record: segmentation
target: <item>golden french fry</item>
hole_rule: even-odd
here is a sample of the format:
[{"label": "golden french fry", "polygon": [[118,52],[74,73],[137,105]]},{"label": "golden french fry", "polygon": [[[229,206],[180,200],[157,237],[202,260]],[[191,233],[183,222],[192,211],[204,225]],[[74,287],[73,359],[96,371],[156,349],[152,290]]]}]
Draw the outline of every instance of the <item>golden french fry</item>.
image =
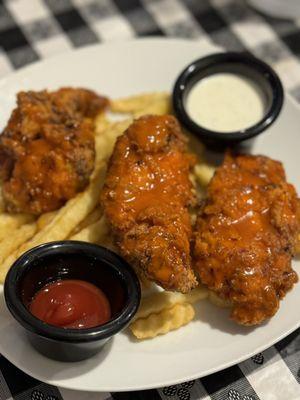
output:
[{"label": "golden french fry", "polygon": [[222,308],[231,308],[232,306],[231,302],[227,300],[220,298],[215,292],[211,291],[209,291],[208,297],[210,302],[215,305]]},{"label": "golden french fry", "polygon": [[169,96],[166,97],[161,99],[160,99],[133,113],[134,117],[137,118],[143,115],[147,115],[151,114],[160,115],[170,114],[171,112],[171,104]]},{"label": "golden french fry", "polygon": [[43,214],[38,218],[37,222],[37,226],[38,230],[40,230],[42,229],[51,222],[54,218],[57,212],[58,211],[52,211]]},{"label": "golden french fry", "polygon": [[3,239],[0,243],[0,263],[11,253],[27,240],[31,238],[36,233],[37,229],[37,225],[36,223],[32,223],[30,224],[26,224],[20,227],[13,231]]},{"label": "golden french fry", "polygon": [[136,319],[145,318],[152,314],[156,314],[161,312],[166,309],[170,308],[177,304],[194,303],[200,300],[205,299],[208,295],[208,291],[204,286],[200,286],[187,293],[188,294],[183,294],[175,292],[171,292],[165,291],[153,293],[143,298],[142,298],[140,307],[136,315]]},{"label": "golden french fry", "polygon": [[112,122],[108,119],[106,114],[104,113],[100,113],[96,118],[94,122],[94,127],[96,136],[97,135],[102,134],[109,126],[111,123]]},{"label": "golden french fry", "polygon": [[192,183],[195,188],[196,184],[197,179],[194,173],[190,173],[189,175],[189,179]]},{"label": "golden french fry", "polygon": [[13,214],[4,213],[0,214],[0,240],[2,240],[13,230],[19,227],[20,226],[31,222],[34,221],[35,217],[29,214]]},{"label": "golden french fry", "polygon": [[16,258],[9,255],[13,252],[26,241],[33,237],[37,230],[37,223],[32,223],[30,224],[26,224],[12,232],[7,236],[5,238],[0,244],[0,261],[1,265],[0,270],[0,283],[3,283],[8,270]]},{"label": "golden french fry", "polygon": [[101,242],[102,239],[103,241],[108,232],[108,228],[104,217],[102,217],[102,218],[92,224],[91,224],[80,231],[76,234],[70,237],[70,240],[86,241],[87,242],[93,243],[97,243]]},{"label": "golden french fry", "polygon": [[110,124],[107,129],[103,131],[101,135],[96,136],[95,140],[96,154],[97,155],[96,160],[96,164],[104,160],[108,160],[113,150],[117,137],[121,135],[128,127],[131,123],[133,119],[126,119],[126,120],[115,122]]},{"label": "golden french fry", "polygon": [[152,314],[145,318],[137,319],[130,325],[130,329],[136,338],[141,339],[149,339],[157,336],[158,335],[165,334],[171,331],[179,328],[189,323],[194,317],[195,313],[193,308],[191,304],[187,303],[177,304],[172,307],[173,308],[166,309],[157,314]]},{"label": "golden french fry", "polygon": [[207,164],[197,164],[194,168],[194,174],[200,185],[205,186],[207,186],[209,182],[213,176],[215,172],[216,168]]},{"label": "golden french fry", "polygon": [[104,180],[105,168],[105,164],[103,163],[98,166],[98,171],[94,176],[85,192],[79,194],[74,198],[68,201],[65,206],[59,210],[51,222],[47,225],[35,236],[31,242],[28,242],[27,246],[33,247],[39,244],[55,240],[60,240],[65,239],[78,224],[94,209],[99,200],[101,188]]},{"label": "golden french fry", "polygon": [[149,93],[141,94],[124,98],[113,100],[111,103],[111,112],[121,113],[134,114],[140,110],[145,109],[151,105],[169,98],[169,94],[164,92],[157,92],[153,93]]},{"label": "golden french fry", "polygon": [[103,212],[100,206],[97,206],[80,224],[79,226],[83,229],[88,226],[98,221],[102,216]]},{"label": "golden french fry", "polygon": [[91,225],[98,221],[101,217],[103,212],[100,206],[98,206],[83,220],[82,220],[76,228],[71,232],[70,236],[73,236],[84,229],[90,225]]}]

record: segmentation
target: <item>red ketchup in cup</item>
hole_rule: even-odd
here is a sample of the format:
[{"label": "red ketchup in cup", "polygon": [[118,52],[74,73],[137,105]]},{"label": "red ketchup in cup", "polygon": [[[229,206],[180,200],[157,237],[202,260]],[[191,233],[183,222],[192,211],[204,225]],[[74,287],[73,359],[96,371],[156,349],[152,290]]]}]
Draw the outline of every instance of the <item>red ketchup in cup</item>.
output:
[{"label": "red ketchup in cup", "polygon": [[111,308],[108,299],[101,289],[89,282],[81,280],[65,279],[67,280],[59,280],[48,284],[41,288],[34,296],[29,306],[29,311],[37,318],[48,324],[63,328],[80,329],[85,329],[104,324],[110,320],[111,316]]}]

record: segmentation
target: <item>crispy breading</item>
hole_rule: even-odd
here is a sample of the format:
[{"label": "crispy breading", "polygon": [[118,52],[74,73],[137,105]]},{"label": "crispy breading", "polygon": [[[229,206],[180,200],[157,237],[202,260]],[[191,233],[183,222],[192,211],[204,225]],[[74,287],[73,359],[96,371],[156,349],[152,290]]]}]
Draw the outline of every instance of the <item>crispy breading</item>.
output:
[{"label": "crispy breading", "polygon": [[190,170],[195,161],[193,156],[187,152],[185,138],[182,134],[177,120],[172,116],[153,116],[149,115],[137,119],[133,123],[117,141],[109,163],[107,175],[102,196],[105,214],[110,224],[121,253],[129,262],[133,264],[142,275],[169,290],[177,290],[185,293],[198,284],[191,268],[190,257],[190,240],[192,232],[188,208],[195,200],[189,176]]},{"label": "crispy breading", "polygon": [[85,89],[63,88],[55,92],[39,91],[20,92],[17,97],[17,106],[13,111],[6,127],[0,137],[0,176],[3,181],[3,195],[6,208],[9,212],[26,212],[34,214],[39,214],[55,210],[62,206],[68,200],[87,187],[90,175],[94,167],[95,151],[93,127],[93,118],[108,105],[107,99],[97,95],[93,92]]},{"label": "crispy breading", "polygon": [[262,156],[241,155],[234,157],[228,154],[222,166],[217,170],[208,187],[208,196],[198,217],[194,237],[194,266],[200,275],[201,281],[222,298],[232,303],[232,318],[237,322],[244,325],[258,324],[275,314],[279,306],[279,302],[298,280],[297,273],[290,267],[297,235],[299,231],[300,211],[299,203],[294,187],[286,182],[285,173],[281,163]]}]

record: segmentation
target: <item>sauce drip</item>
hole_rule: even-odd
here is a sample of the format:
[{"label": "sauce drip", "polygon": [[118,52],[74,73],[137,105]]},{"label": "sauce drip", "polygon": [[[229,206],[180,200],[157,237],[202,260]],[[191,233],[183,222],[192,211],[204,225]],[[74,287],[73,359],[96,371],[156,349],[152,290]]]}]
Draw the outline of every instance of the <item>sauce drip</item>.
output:
[{"label": "sauce drip", "polygon": [[106,296],[101,289],[88,282],[80,280],[60,280],[48,284],[43,287],[36,293],[29,306],[29,311],[36,317],[46,323],[56,326],[66,328],[84,329],[94,327],[108,322],[111,316],[111,312],[110,305]]}]

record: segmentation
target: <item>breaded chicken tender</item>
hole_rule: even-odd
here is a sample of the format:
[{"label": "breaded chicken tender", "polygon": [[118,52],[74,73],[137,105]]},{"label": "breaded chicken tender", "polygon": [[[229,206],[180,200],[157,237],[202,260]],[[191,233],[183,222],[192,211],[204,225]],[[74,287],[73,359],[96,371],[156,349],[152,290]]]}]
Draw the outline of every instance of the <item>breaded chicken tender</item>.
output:
[{"label": "breaded chicken tender", "polygon": [[54,92],[49,92],[45,90],[38,92],[31,91],[19,93],[17,97],[17,106],[13,111],[8,123],[0,137],[0,177],[3,182],[3,195],[7,211],[12,212],[25,212],[37,215],[57,209],[87,186],[91,172],[93,171],[95,154],[93,127],[93,118],[107,106],[108,102],[106,98],[97,95],[93,92],[85,89],[63,88]]},{"label": "breaded chicken tender", "polygon": [[190,241],[192,233],[190,218],[188,208],[195,200],[189,176],[189,172],[195,161],[193,156],[186,151],[186,139],[181,132],[179,124],[173,116],[156,116],[148,115],[135,120],[132,124],[117,141],[108,168],[107,175],[102,195],[104,210],[121,253],[134,266],[141,275],[169,290],[179,291],[185,293],[197,285],[195,276],[191,268],[190,251]]},{"label": "breaded chicken tender", "polygon": [[193,266],[199,274],[201,281],[222,298],[232,303],[232,319],[242,325],[253,325],[261,323],[275,314],[279,306],[279,302],[298,280],[296,272],[292,269],[291,264],[296,238],[300,228],[300,206],[294,186],[286,182],[285,173],[281,163],[262,156],[239,155],[235,157],[228,153],[222,166],[217,170],[208,187],[208,195],[197,220],[194,236]]}]

